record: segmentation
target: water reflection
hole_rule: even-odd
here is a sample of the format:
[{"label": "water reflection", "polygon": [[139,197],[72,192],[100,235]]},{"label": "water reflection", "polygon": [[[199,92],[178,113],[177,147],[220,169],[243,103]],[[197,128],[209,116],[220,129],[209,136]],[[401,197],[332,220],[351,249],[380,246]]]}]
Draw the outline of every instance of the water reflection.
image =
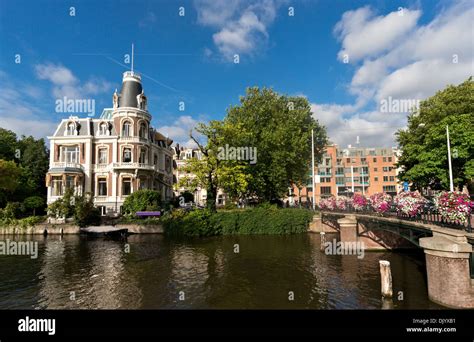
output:
[{"label": "water reflection", "polygon": [[[100,239],[90,240],[77,236],[54,237],[33,237],[39,244],[39,257],[35,261],[25,256],[0,256],[0,269],[5,276],[0,279],[0,308],[65,308],[69,309],[88,308],[112,309],[121,308],[212,308],[345,309],[366,308],[385,309],[396,308],[440,308],[427,299],[424,257],[421,251],[407,253],[379,252],[367,252],[362,260],[355,255],[340,256],[324,254],[320,249],[320,237],[316,233],[286,236],[232,236],[201,239],[171,239],[158,235],[131,235],[126,242]],[[395,297],[391,302],[383,301],[380,294],[379,259],[391,261]],[[237,243],[239,250],[237,254],[234,248]],[[289,297],[290,290],[294,298]]]}]

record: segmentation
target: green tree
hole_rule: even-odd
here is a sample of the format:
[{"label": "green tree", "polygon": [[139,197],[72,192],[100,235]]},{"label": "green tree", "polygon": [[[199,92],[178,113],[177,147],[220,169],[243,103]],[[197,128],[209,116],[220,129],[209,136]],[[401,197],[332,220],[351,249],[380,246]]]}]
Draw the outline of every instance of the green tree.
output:
[{"label": "green tree", "polygon": [[0,190],[8,192],[13,192],[17,188],[20,175],[21,175],[21,168],[18,167],[15,162],[11,161],[7,161],[0,158]]},{"label": "green tree", "polygon": [[37,215],[36,214],[36,210],[39,209],[43,208],[45,206],[45,202],[43,197],[37,196],[31,196],[27,198],[26,198],[23,203],[25,207],[25,208],[30,209],[33,211],[33,216]]},{"label": "green tree", "polygon": [[455,187],[460,188],[471,183],[474,178],[474,84],[472,77],[457,86],[450,86],[431,97],[421,102],[419,110],[409,114],[407,129],[396,132],[396,138],[402,151],[398,164],[402,169],[400,176],[401,180],[412,182],[414,188],[420,189],[437,183],[444,189],[449,189],[448,161],[447,150],[446,126],[449,126],[452,157],[453,179]]},{"label": "green tree", "polygon": [[15,159],[16,155],[16,151],[18,147],[17,142],[17,137],[15,133],[9,130],[0,127],[0,159],[7,160],[11,161]]},{"label": "green tree", "polygon": [[246,146],[256,148],[258,157],[255,165],[250,165],[246,170],[251,177],[249,177],[249,193],[263,201],[271,201],[282,197],[287,191],[289,185],[293,183],[301,183],[307,180],[307,176],[310,169],[311,157],[311,131],[314,130],[315,150],[315,159],[320,160],[327,142],[326,130],[313,117],[310,105],[306,98],[283,95],[277,93],[271,89],[254,87],[247,89],[245,96],[240,99],[240,104],[229,108],[225,120],[226,126],[234,127],[232,134],[228,136],[229,144],[235,146]]}]

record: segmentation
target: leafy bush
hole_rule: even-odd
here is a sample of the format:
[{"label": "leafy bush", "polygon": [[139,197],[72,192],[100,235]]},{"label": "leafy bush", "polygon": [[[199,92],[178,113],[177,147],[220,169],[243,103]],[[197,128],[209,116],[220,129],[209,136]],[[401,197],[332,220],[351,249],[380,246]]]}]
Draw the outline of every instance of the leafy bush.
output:
[{"label": "leafy bush", "polygon": [[135,215],[136,212],[141,211],[152,211],[159,210],[161,205],[161,196],[159,192],[152,190],[140,190],[136,191],[127,197],[123,205],[123,213],[126,215]]},{"label": "leafy bush", "polygon": [[26,228],[30,226],[34,226],[39,223],[43,222],[46,218],[43,216],[31,216],[22,219],[8,218],[0,218],[0,226],[19,226],[23,228]]},{"label": "leafy bush", "polygon": [[99,209],[95,207],[93,201],[93,197],[88,195],[74,196],[74,211],[73,215],[76,226],[77,225],[80,227],[84,227],[92,225],[100,225],[101,221],[101,214]]},{"label": "leafy bush", "polygon": [[175,211],[171,214],[163,217],[163,223],[167,234],[175,235],[198,236],[228,235],[237,234],[289,234],[306,232],[308,225],[312,218],[314,213],[304,209],[279,209],[275,206],[271,206],[267,208],[260,207],[251,209],[228,211],[219,211],[216,213],[206,210],[197,210],[187,213],[183,211]]},{"label": "leafy bush", "polygon": [[3,219],[15,219],[19,217],[24,210],[24,208],[21,203],[15,202],[8,202],[4,209],[0,209],[0,218]]},{"label": "leafy bush", "polygon": [[74,205],[73,190],[67,188],[63,196],[52,203],[48,206],[47,211],[49,217],[60,218],[68,218],[73,216],[74,212]]}]

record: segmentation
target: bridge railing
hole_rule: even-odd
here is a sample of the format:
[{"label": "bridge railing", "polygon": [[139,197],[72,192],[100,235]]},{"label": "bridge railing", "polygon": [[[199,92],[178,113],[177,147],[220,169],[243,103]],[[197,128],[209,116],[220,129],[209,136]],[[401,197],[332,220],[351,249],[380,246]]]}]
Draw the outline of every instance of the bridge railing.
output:
[{"label": "bridge railing", "polygon": [[390,217],[409,221],[435,225],[448,228],[464,230],[471,233],[474,225],[474,214],[470,215],[466,222],[462,222],[453,220],[449,220],[445,218],[432,206],[428,205],[423,208],[422,212],[414,216],[410,216],[398,211],[396,205],[392,204],[389,210],[382,213],[375,212],[369,205],[359,209],[354,208],[353,204],[347,204],[345,209],[335,209],[331,210],[325,209],[322,210],[337,213],[355,213],[383,217]]}]

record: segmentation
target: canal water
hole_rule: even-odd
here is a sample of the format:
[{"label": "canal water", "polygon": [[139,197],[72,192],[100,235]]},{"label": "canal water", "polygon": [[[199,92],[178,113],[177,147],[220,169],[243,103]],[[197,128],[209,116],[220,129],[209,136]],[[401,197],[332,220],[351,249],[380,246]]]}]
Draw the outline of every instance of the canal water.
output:
[{"label": "canal water", "polygon": [[[0,309],[168,309],[172,308],[191,309],[419,309],[443,308],[428,300],[424,256],[421,250],[397,252],[367,252],[361,260],[355,255],[326,255],[320,251],[319,234],[299,234],[280,236],[230,236],[194,239],[179,239],[156,235],[132,235],[125,241],[119,241],[70,236],[27,237],[38,242],[38,257],[0,255]],[[380,295],[379,262],[382,258],[391,262],[395,297],[392,302],[383,302]],[[2,236],[1,241],[8,239],[26,241],[26,237],[12,237]]]}]

